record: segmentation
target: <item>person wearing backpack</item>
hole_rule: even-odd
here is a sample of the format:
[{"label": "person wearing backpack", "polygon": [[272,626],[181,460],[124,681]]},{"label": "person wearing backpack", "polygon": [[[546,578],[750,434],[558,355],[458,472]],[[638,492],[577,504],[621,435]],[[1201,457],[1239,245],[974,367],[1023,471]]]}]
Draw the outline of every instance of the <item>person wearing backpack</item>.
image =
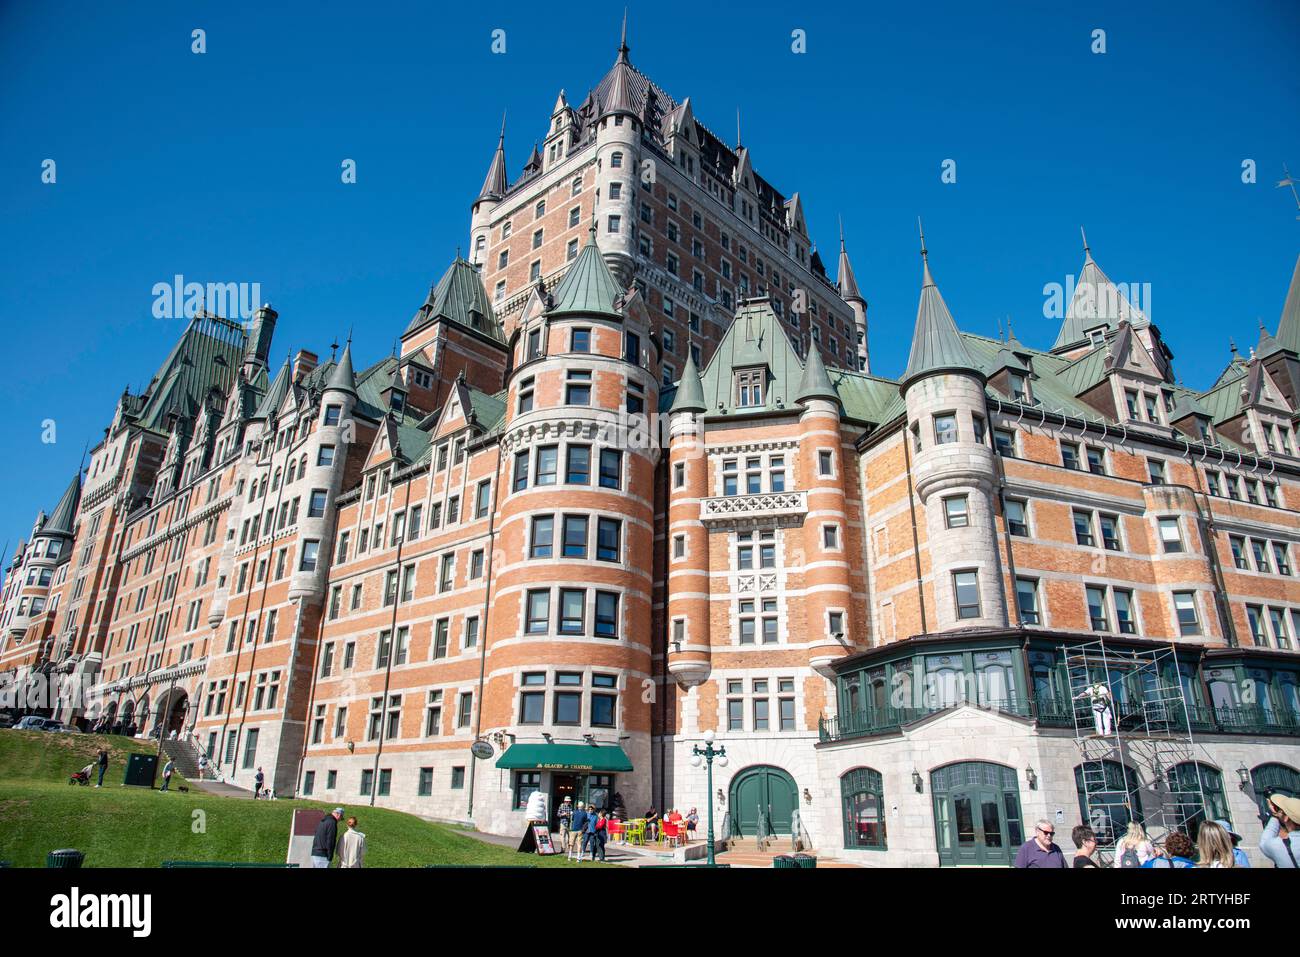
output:
[{"label": "person wearing backpack", "polygon": [[1125,835],[1116,844],[1113,866],[1117,868],[1141,868],[1155,856],[1155,851],[1141,824],[1135,821],[1130,821]]},{"label": "person wearing backpack", "polygon": [[1279,793],[1272,793],[1267,800],[1271,818],[1260,839],[1259,850],[1278,868],[1295,869],[1300,868],[1300,799]]}]

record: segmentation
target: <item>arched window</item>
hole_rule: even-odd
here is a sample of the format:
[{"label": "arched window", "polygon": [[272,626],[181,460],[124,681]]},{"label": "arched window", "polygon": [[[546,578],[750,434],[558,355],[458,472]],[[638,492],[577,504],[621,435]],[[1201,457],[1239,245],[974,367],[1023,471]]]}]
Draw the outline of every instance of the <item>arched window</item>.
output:
[{"label": "arched window", "polygon": [[276,469],[273,476],[271,487],[272,492],[278,488],[280,483],[281,473],[281,469]]},{"label": "arched window", "polygon": [[1076,766],[1075,775],[1081,820],[1092,826],[1100,846],[1112,846],[1125,832],[1131,819],[1143,824],[1143,817],[1138,793],[1139,787],[1137,776],[1133,769],[1110,760],[1089,762]]},{"label": "arched window", "polygon": [[1256,801],[1259,808],[1261,824],[1266,824],[1270,815],[1266,805],[1267,796],[1278,791],[1289,797],[1300,797],[1300,771],[1280,763],[1270,763],[1258,766],[1251,771],[1251,780]]},{"label": "arched window", "polygon": [[611,154],[611,168],[621,168],[623,164],[623,153],[620,151],[616,151]]},{"label": "arched window", "polygon": [[1195,841],[1201,824],[1206,820],[1222,819],[1232,823],[1223,789],[1221,772],[1208,765],[1195,762],[1186,762],[1170,768],[1168,779],[1170,795],[1176,809],[1177,827]]},{"label": "arched window", "polygon": [[286,484],[291,484],[295,479],[297,463],[296,460],[290,460],[287,473]]},{"label": "arched window", "polygon": [[854,768],[841,776],[841,785],[844,833],[844,847],[851,848],[886,849],[886,826],[884,808],[882,775],[871,768]]}]

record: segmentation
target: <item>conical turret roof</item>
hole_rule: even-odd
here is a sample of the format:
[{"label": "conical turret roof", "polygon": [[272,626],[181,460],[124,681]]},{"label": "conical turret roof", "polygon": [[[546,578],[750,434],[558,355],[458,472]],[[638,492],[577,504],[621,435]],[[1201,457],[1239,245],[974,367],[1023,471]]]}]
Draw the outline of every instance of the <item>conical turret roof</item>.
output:
[{"label": "conical turret roof", "polygon": [[72,536],[75,517],[79,503],[81,487],[80,468],[50,515],[40,530],[40,534]]},{"label": "conical turret roof", "polygon": [[814,342],[810,348],[798,389],[794,399],[800,403],[815,399],[826,399],[838,402],[839,396],[830,379],[817,346]]},{"label": "conical turret roof", "polygon": [[843,229],[841,224],[840,235],[840,248],[837,272],[837,287],[841,298],[846,301],[857,300],[865,301],[859,290],[846,249]]},{"label": "conical turret roof", "polygon": [[690,412],[699,413],[706,411],[706,407],[702,383],[693,355],[688,355],[670,410],[670,414]]},{"label": "conical turret roof", "polygon": [[349,339],[339,360],[331,370],[325,383],[323,391],[328,392],[333,391],[357,397],[354,369],[351,354],[351,343]]},{"label": "conical turret roof", "polygon": [[1279,323],[1276,339],[1277,343],[1281,348],[1300,355],[1300,256],[1298,256]]},{"label": "conical turret roof", "polygon": [[553,304],[548,314],[580,313],[591,315],[601,315],[622,319],[622,314],[614,305],[624,292],[610,271],[596,242],[594,225],[589,232],[589,238],[555,290]]},{"label": "conical turret roof", "polygon": [[927,251],[922,245],[923,281],[913,339],[907,367],[902,380],[904,384],[918,377],[941,370],[954,369],[978,371],[964,344],[951,314],[929,270]]},{"label": "conical turret roof", "polygon": [[500,199],[508,190],[508,184],[504,146],[504,130],[505,126],[503,117],[502,127],[497,148],[494,154],[478,198],[479,202],[486,199]]}]

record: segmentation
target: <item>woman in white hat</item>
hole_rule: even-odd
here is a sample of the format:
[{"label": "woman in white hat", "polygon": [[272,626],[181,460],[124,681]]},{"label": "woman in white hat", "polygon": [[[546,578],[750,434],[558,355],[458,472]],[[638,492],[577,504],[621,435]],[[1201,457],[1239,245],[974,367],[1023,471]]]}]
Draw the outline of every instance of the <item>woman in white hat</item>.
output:
[{"label": "woman in white hat", "polygon": [[1277,793],[1268,796],[1268,805],[1272,817],[1264,831],[1259,844],[1260,851],[1279,868],[1300,869],[1300,838],[1296,832],[1300,830],[1300,799]]}]

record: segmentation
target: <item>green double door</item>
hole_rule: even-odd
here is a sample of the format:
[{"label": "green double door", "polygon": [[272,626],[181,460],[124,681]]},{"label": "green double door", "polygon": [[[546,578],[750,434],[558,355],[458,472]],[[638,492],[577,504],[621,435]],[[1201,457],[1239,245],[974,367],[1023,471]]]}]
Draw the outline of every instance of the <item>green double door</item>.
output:
[{"label": "green double door", "polygon": [[937,847],[941,866],[1007,866],[1013,863],[1015,855],[1024,838],[1018,792],[1014,770],[977,761],[949,766],[933,773],[932,782]]},{"label": "green double door", "polygon": [[730,790],[730,810],[735,829],[743,836],[758,835],[761,821],[767,834],[791,835],[793,814],[797,806],[797,793],[795,783],[791,776],[782,769],[771,766],[753,766],[742,771],[733,779]]}]

